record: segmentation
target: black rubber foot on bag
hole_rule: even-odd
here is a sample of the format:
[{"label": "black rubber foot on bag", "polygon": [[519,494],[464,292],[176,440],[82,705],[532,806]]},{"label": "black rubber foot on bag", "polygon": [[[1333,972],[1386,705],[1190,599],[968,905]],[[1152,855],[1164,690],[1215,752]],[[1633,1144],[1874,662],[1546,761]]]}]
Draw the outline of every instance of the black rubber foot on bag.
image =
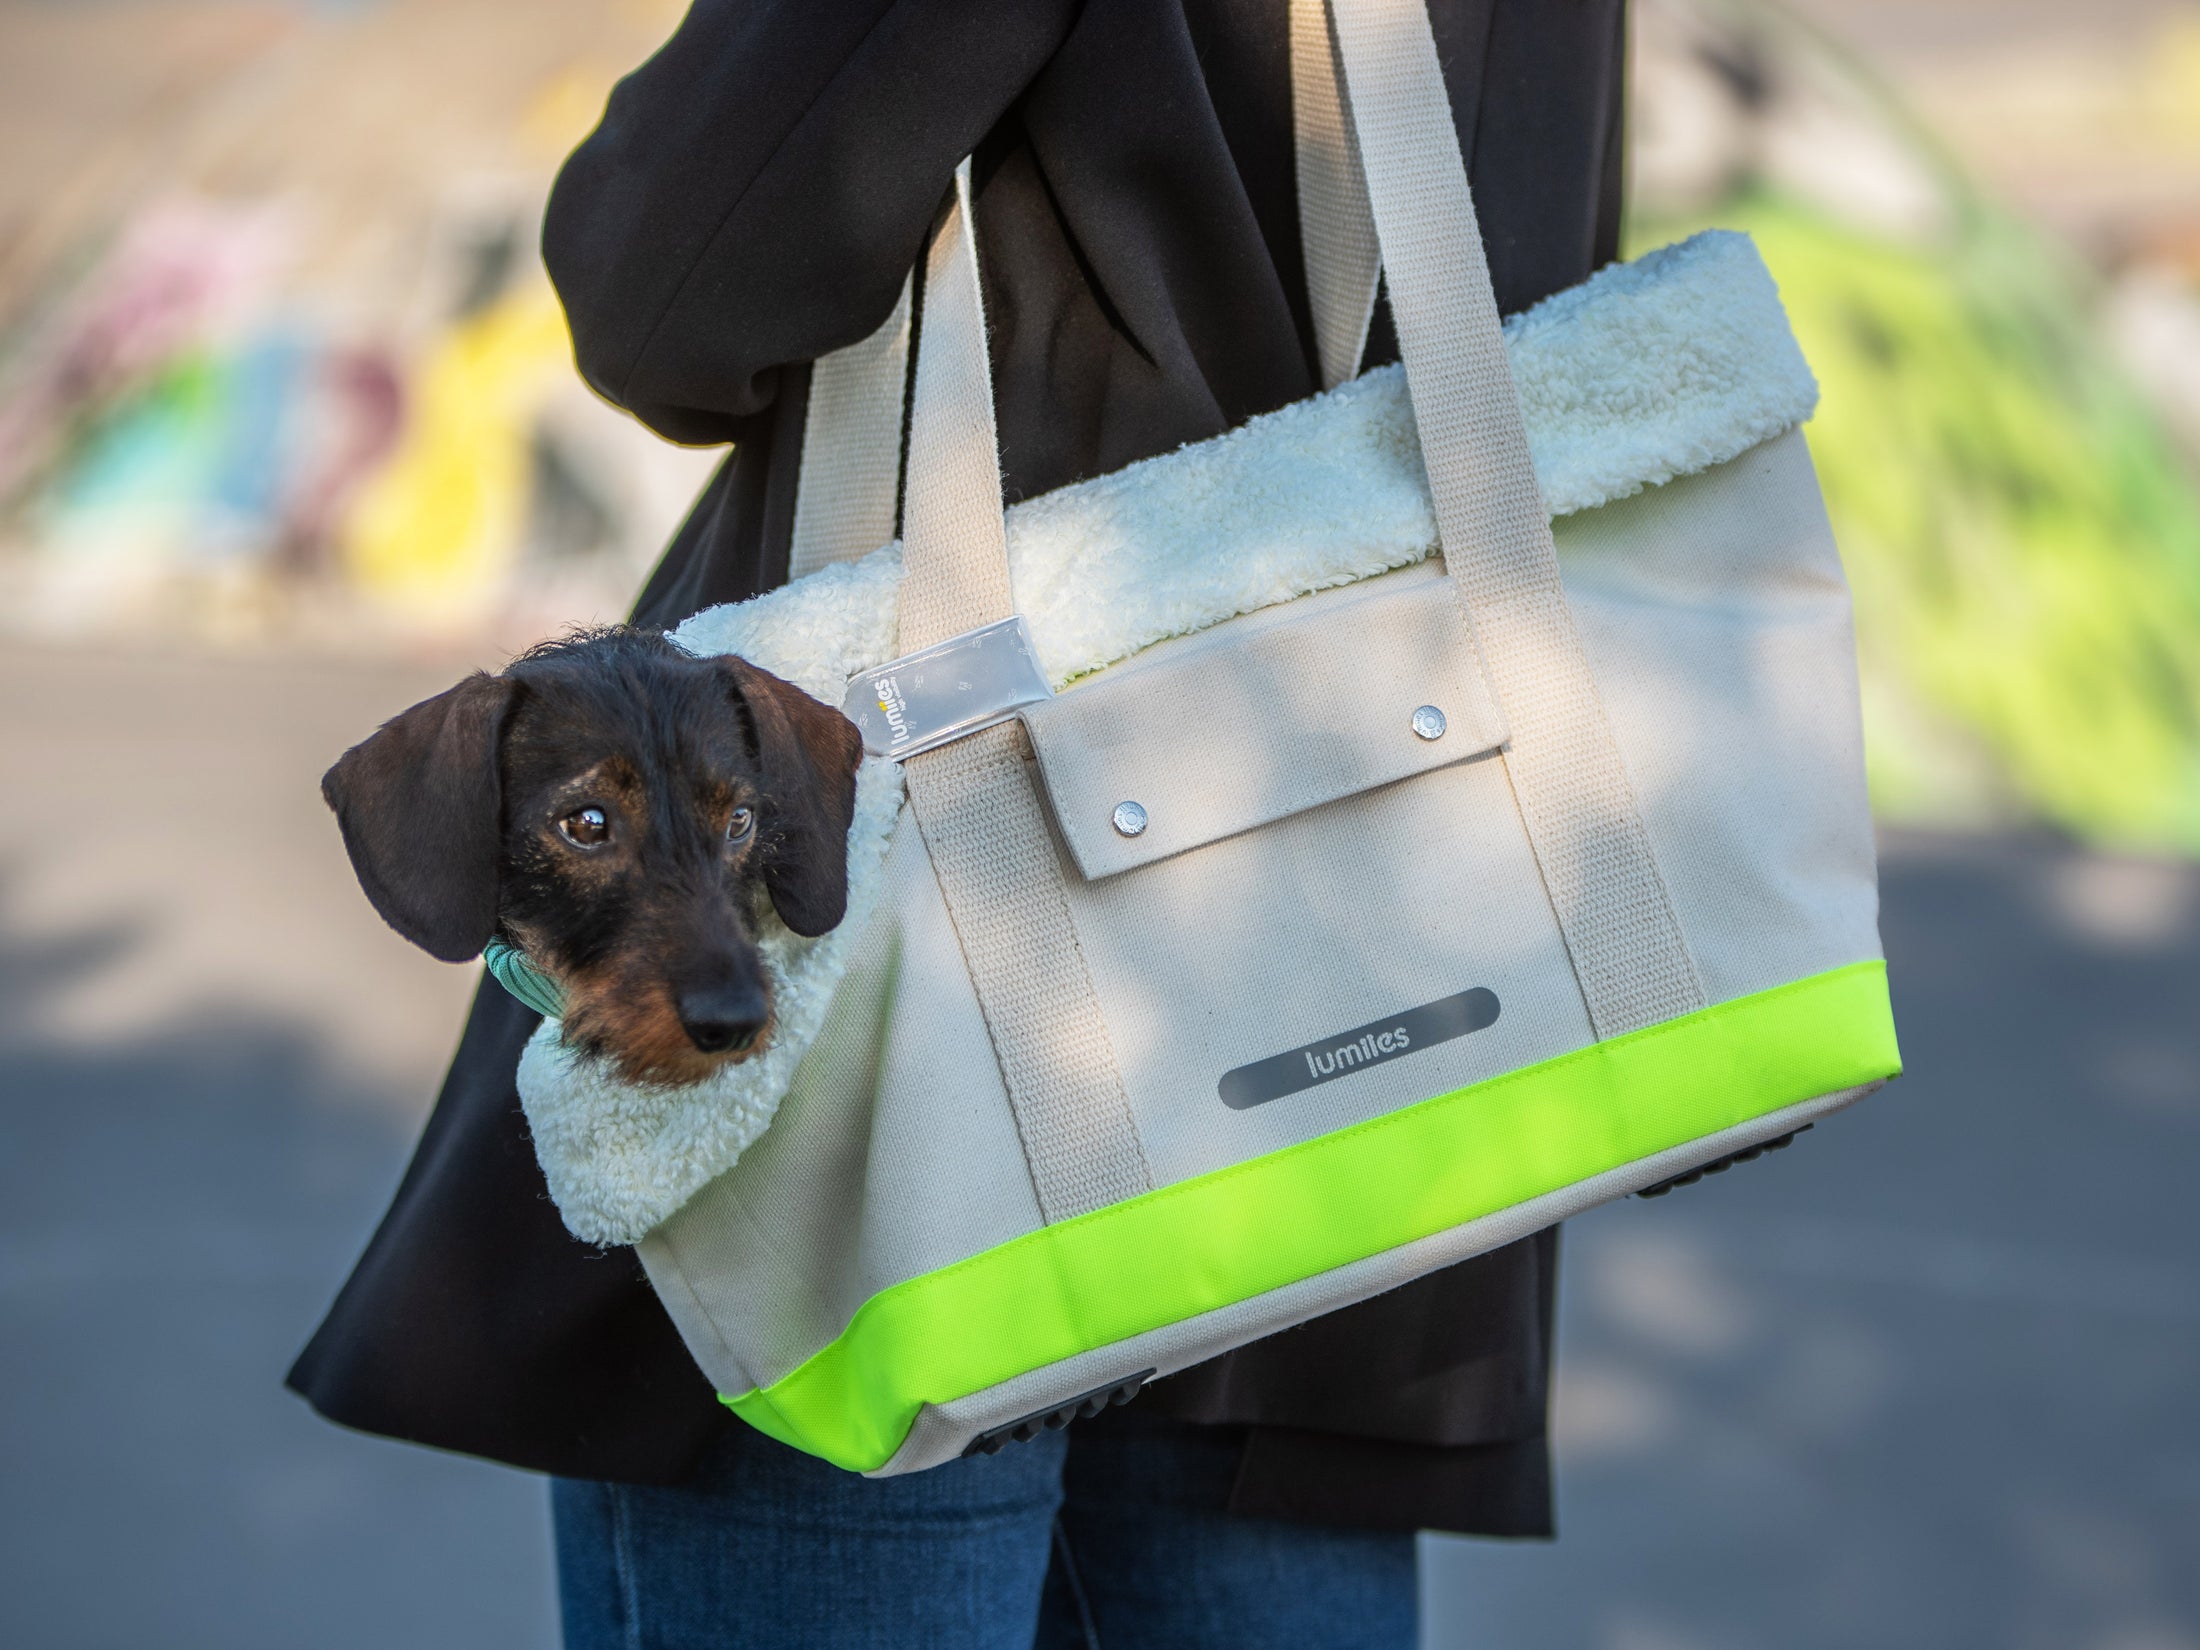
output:
[{"label": "black rubber foot on bag", "polygon": [[1106,1408],[1128,1403],[1155,1373],[1152,1368],[1091,1391],[1051,1409],[1035,1413],[975,1436],[962,1452],[964,1457],[996,1454],[1008,1443],[1030,1441],[1043,1431],[1060,1430],[1074,1420],[1096,1415]]},{"label": "black rubber foot on bag", "polygon": [[1661,1197],[1678,1188],[1694,1184],[1708,1175],[1720,1173],[1738,1164],[1751,1161],[1766,1153],[1783,1149],[1792,1143],[1800,1133],[1808,1131],[1814,1125],[1806,1123],[1793,1131],[1720,1158],[1687,1172],[1656,1183],[1633,1194],[1639,1198]]}]

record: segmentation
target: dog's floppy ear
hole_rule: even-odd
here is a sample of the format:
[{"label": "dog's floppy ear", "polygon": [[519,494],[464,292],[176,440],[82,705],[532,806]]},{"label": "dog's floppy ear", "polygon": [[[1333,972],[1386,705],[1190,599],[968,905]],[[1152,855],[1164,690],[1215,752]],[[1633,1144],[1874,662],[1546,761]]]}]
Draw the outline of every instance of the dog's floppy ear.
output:
[{"label": "dog's floppy ear", "polygon": [[803,936],[818,936],[836,927],[845,915],[847,900],[846,842],[854,808],[856,771],[862,756],[861,735],[846,717],[791,684],[740,659],[728,655],[720,661],[748,709],[767,799],[762,875],[774,907],[790,929]]},{"label": "dog's floppy ear", "polygon": [[459,963],[478,954],[495,932],[501,835],[500,741],[517,690],[510,680],[477,673],[446,692],[407,709],[343,755],[322,779],[322,794],[335,813],[356,875],[370,901],[392,929],[441,960]]}]

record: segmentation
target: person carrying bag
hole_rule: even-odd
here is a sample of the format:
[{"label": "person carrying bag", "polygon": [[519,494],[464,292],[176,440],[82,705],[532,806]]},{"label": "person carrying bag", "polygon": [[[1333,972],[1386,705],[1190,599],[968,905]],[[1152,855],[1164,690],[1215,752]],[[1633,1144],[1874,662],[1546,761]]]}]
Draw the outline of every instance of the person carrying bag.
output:
[{"label": "person carrying bag", "polygon": [[[1504,332],[1430,23],[1418,0],[1294,5],[1298,193],[1324,393],[1209,441],[1021,504],[1004,523],[985,312],[967,165],[922,260],[900,545],[817,571],[765,600],[700,613],[674,636],[695,653],[733,652],[851,710],[869,744],[850,843],[850,917],[831,936],[776,951],[779,1028],[766,1053],[688,1091],[622,1094],[544,1024],[518,1080],[551,1194],[577,1237],[634,1245],[689,1351],[736,1414],[792,1449],[941,1498],[1000,1451],[996,1486],[1048,1473],[1036,1437],[1289,1326],[1406,1287],[1599,1201],[1759,1151],[1874,1088],[1898,1069],[1879,954],[1846,593],[1796,426],[1816,396],[1753,251],[1714,236],[1593,279]],[[848,396],[891,355],[901,309],[876,336],[815,372],[791,535],[799,571],[825,486],[875,494],[899,433]],[[1405,363],[1355,380],[1380,268]],[[561,1541],[588,1521],[561,1499]]]}]

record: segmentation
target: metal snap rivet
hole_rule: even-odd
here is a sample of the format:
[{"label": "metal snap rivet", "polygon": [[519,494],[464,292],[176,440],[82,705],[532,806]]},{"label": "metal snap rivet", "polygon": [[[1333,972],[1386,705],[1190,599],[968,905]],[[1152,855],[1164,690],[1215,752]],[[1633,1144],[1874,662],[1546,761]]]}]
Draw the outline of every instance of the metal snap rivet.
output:
[{"label": "metal snap rivet", "polygon": [[1145,831],[1149,823],[1147,811],[1137,801],[1123,801],[1116,806],[1111,817],[1115,830],[1124,837],[1136,837]]},{"label": "metal snap rivet", "polygon": [[1423,740],[1433,741],[1441,737],[1447,729],[1447,720],[1443,712],[1435,705],[1422,705],[1412,713],[1411,726],[1414,733]]}]

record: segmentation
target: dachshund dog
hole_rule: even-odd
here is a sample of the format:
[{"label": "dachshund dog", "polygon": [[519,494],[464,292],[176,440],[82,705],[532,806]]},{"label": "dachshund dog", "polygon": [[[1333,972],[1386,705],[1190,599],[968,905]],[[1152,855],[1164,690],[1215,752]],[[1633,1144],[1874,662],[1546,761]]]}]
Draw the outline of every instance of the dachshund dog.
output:
[{"label": "dachshund dog", "polygon": [[567,1004],[561,1030],[569,1045],[608,1056],[629,1081],[689,1084],[759,1048],[771,1032],[771,988],[753,933],[763,897],[796,935],[822,935],[842,921],[847,903],[846,847],[862,745],[857,729],[836,710],[738,657],[694,658],[656,632],[616,626],[533,648],[498,675],[479,674],[399,715],[339,759],[322,781],[361,887],[398,934],[445,961],[466,961],[500,937],[561,986]]}]

